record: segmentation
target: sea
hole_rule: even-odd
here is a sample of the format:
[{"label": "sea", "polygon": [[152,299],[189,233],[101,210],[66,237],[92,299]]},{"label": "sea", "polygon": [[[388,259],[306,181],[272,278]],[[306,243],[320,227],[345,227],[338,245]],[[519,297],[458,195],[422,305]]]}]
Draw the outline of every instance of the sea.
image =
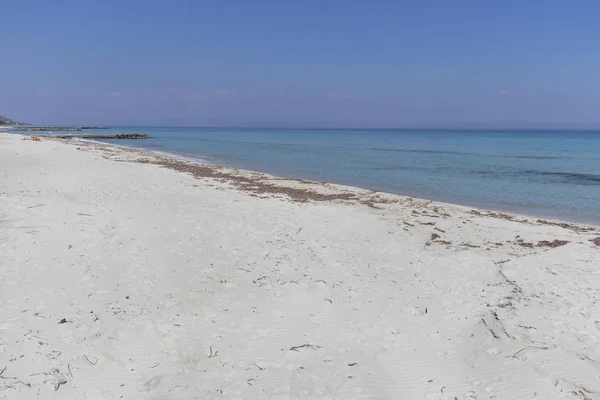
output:
[{"label": "sea", "polygon": [[278,176],[336,183],[421,198],[514,213],[600,225],[600,131],[573,131],[381,130],[236,128],[114,127],[108,129],[80,132],[90,134],[143,133],[151,137],[144,140],[103,140],[108,143],[175,155],[200,162],[265,172]]}]

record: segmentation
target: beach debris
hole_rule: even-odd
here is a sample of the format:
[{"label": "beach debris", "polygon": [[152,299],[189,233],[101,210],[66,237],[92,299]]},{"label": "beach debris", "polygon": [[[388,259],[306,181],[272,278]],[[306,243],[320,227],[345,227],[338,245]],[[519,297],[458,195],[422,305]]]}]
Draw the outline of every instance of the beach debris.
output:
[{"label": "beach debris", "polygon": [[521,237],[517,236],[515,243],[520,246],[528,248],[541,247],[555,248],[558,247],[563,246],[569,243],[569,241],[556,239],[552,241],[543,240],[545,241],[539,241],[535,244],[531,242],[525,242]]},{"label": "beach debris", "polygon": [[257,367],[258,369],[262,371],[263,370],[265,370],[265,368],[260,366],[255,363],[253,365]]},{"label": "beach debris", "polygon": [[560,227],[571,230],[575,232],[588,232],[596,230],[594,229],[596,228],[588,227],[584,227],[573,224],[566,223],[562,222],[553,222],[539,219],[535,222],[542,225],[547,225]]},{"label": "beach debris", "polygon": [[552,241],[539,241],[536,246],[537,247],[547,247],[554,248],[559,247],[565,245],[569,243],[569,241],[563,240],[558,240],[556,239]]},{"label": "beach debris", "polygon": [[289,349],[290,351],[294,351],[298,352],[300,348],[309,348],[315,350],[316,350],[322,347],[321,346],[309,344],[305,344],[297,346],[294,346]]},{"label": "beach debris", "polygon": [[59,324],[64,324],[68,322],[69,321],[65,318],[61,319],[58,323]]},{"label": "beach debris", "polygon": [[128,134],[124,134],[104,135],[82,135],[78,134],[60,135],[47,135],[54,139],[92,139],[90,140],[97,139],[147,139],[149,135],[145,134],[135,133]]},{"label": "beach debris", "polygon": [[95,365],[97,364],[99,360],[98,357],[92,356],[90,356],[84,355],[84,357],[91,365]]},{"label": "beach debris", "polygon": [[357,365],[359,363],[353,362],[355,363],[349,363],[348,366],[352,367]]},{"label": "beach debris", "polygon": [[218,350],[213,353],[213,351],[212,347],[209,347],[210,353],[208,357],[208,358],[212,358],[217,356],[218,354]]},{"label": "beach debris", "polygon": [[524,329],[528,329],[529,330],[534,329],[538,329],[533,326],[529,326],[518,324],[520,325],[516,325]]},{"label": "beach debris", "polygon": [[57,369],[51,371],[51,374],[54,375],[55,380],[54,385],[54,390],[57,391],[61,385],[63,385],[67,383],[68,382],[65,376]]},{"label": "beach debris", "polygon": [[500,300],[489,302],[485,305],[488,307],[504,307],[510,305],[512,305],[511,304],[510,300],[506,299],[502,299]]},{"label": "beach debris", "polygon": [[526,223],[529,222],[527,219],[516,219],[515,215],[511,215],[504,213],[498,213],[489,211],[483,212],[476,210],[472,210],[468,213],[478,216],[483,217],[490,217],[499,219],[503,219],[514,222]]},{"label": "beach debris", "polygon": [[530,345],[521,349],[512,355],[511,358],[513,358],[520,359],[516,356],[520,353],[528,349],[533,349],[548,350],[548,347],[546,346],[536,346]]},{"label": "beach debris", "polygon": [[247,384],[250,386],[253,386],[253,382],[257,381],[256,380],[256,379],[251,378],[247,380]]},{"label": "beach debris", "polygon": [[482,246],[471,244],[472,243],[463,242],[465,243],[461,243],[460,246],[464,246],[470,248],[479,248]]},{"label": "beach debris", "polygon": [[319,183],[303,180],[288,179],[287,181],[306,186],[302,188],[282,185],[279,179],[273,179],[260,174],[255,174],[248,176],[242,176],[232,172],[228,172],[226,168],[191,163],[186,161],[177,160],[156,156],[152,158],[140,158],[134,161],[143,164],[152,164],[177,171],[190,174],[196,178],[209,178],[230,183],[238,189],[251,195],[256,196],[264,195],[285,196],[290,200],[298,203],[339,201],[344,202],[354,202],[376,208],[374,204],[387,204],[399,202],[397,200],[373,196],[366,198],[362,195],[348,191],[337,191],[333,193],[323,193],[318,187]]},{"label": "beach debris", "polygon": [[51,360],[57,359],[62,353],[61,351],[54,350],[47,354],[46,353],[46,357]]},{"label": "beach debris", "polygon": [[451,242],[446,240],[442,240],[440,235],[436,233],[432,233],[430,237],[430,241],[426,242],[426,244],[424,245],[428,246],[433,242],[438,244],[449,245],[451,244]]},{"label": "beach debris", "polygon": [[254,283],[260,286],[258,287],[262,287],[266,285],[268,283],[263,281],[268,278],[266,275],[262,275],[257,278],[258,279],[253,280],[253,284]]},{"label": "beach debris", "polygon": [[506,330],[504,325],[498,316],[497,311],[492,311],[488,316],[482,317],[480,321],[488,330],[495,339],[501,339],[499,331],[503,333],[506,337],[510,339],[514,339],[514,337],[509,334]]},{"label": "beach debris", "polygon": [[528,248],[533,248],[534,246],[535,245],[531,242],[525,242],[520,236],[516,236],[516,244],[518,244],[520,246]]}]

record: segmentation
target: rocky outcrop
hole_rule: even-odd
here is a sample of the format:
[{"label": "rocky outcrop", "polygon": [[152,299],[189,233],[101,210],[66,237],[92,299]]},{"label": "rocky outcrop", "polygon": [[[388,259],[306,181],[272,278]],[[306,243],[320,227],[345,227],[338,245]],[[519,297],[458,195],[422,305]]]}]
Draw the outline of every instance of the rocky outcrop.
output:
[{"label": "rocky outcrop", "polygon": [[1,115],[0,116],[0,126],[4,125],[7,126],[20,126],[27,125],[27,124],[15,121]]}]

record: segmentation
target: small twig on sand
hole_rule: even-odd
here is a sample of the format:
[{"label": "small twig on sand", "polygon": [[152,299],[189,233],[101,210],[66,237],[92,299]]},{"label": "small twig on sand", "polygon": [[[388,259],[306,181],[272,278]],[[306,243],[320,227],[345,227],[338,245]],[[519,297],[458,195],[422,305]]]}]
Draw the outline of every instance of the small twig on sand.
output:
[{"label": "small twig on sand", "polygon": [[251,378],[247,380],[247,384],[251,386],[254,384],[250,382],[255,381],[256,381],[255,379]]},{"label": "small twig on sand", "polygon": [[70,364],[68,364],[68,369],[69,373],[71,376],[72,378],[73,376],[72,372],[70,368]]},{"label": "small twig on sand", "polygon": [[90,216],[90,217],[94,215],[83,213],[77,213],[77,215],[84,216]]},{"label": "small twig on sand", "polygon": [[94,361],[90,360],[87,355],[84,355],[84,358],[92,365],[96,365],[98,361],[98,358],[94,357],[91,357],[96,360]]},{"label": "small twig on sand", "polygon": [[534,346],[530,345],[523,348],[512,355],[511,358],[515,358],[518,359],[517,355],[523,351],[530,348],[538,349],[543,350],[548,350],[548,347],[546,346],[541,347],[539,346]]},{"label": "small twig on sand", "polygon": [[289,349],[291,351],[297,351],[302,348],[310,348],[314,350],[315,350],[322,347],[320,346],[310,344],[306,343],[308,344],[298,345],[300,346],[294,346]]},{"label": "small twig on sand", "polygon": [[213,353],[212,347],[209,347],[210,351],[210,354],[208,358],[212,358],[217,356],[218,352],[218,350]]},{"label": "small twig on sand", "polygon": [[17,377],[13,377],[3,376],[3,374],[7,368],[7,366],[5,366],[0,372],[0,378],[5,379],[18,379]]},{"label": "small twig on sand", "polygon": [[592,362],[600,365],[600,362],[596,361],[597,360],[592,359],[586,355],[583,356],[583,357],[588,360]]},{"label": "small twig on sand", "polygon": [[37,205],[26,207],[29,209],[39,207],[45,205],[43,204],[37,204]]},{"label": "small twig on sand", "polygon": [[156,364],[150,367],[150,368],[154,368],[158,366],[159,364],[160,366],[160,363],[156,363]]},{"label": "small twig on sand", "polygon": [[265,369],[264,367],[261,367],[255,363],[253,365],[257,367],[258,369],[262,371],[262,370],[266,370]]},{"label": "small twig on sand", "polygon": [[303,227],[302,227],[297,231],[297,235],[298,234],[302,231]]}]

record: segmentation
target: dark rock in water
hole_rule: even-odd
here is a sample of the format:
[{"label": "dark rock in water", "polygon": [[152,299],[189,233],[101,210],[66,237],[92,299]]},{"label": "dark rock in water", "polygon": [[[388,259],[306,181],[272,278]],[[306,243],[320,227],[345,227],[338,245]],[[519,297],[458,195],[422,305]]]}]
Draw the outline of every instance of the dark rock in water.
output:
[{"label": "dark rock in water", "polygon": [[144,134],[117,134],[115,137],[115,139],[144,139],[148,138],[148,135]]}]

